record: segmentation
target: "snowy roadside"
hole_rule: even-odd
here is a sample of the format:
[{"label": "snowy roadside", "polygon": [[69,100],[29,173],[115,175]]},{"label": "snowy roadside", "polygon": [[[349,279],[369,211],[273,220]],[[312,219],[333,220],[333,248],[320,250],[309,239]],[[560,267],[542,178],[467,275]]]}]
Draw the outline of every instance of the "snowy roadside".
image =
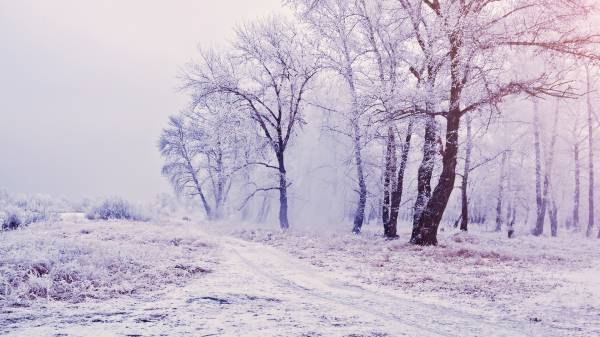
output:
[{"label": "snowy roadside", "polygon": [[368,226],[362,235],[306,232],[293,230],[284,234],[276,230],[254,229],[242,230],[229,228],[229,233],[242,239],[269,245],[277,248],[324,271],[359,281],[362,285],[377,289],[388,289],[397,296],[432,304],[436,304],[503,321],[514,321],[548,328],[555,336],[581,336],[600,335],[600,267],[596,265],[600,257],[597,240],[580,238],[577,233],[563,233],[563,237],[553,238],[522,236],[509,240],[504,237],[505,233],[459,233],[452,230],[440,233],[440,245],[436,247],[421,247],[408,244],[404,238],[409,237],[408,226],[404,226],[400,241],[386,241],[378,233],[380,228]]},{"label": "snowy roadside", "polygon": [[[120,256],[122,271],[140,264],[146,267],[145,273],[135,269],[128,273],[116,274],[111,287],[99,288],[98,296],[51,299],[31,298],[20,304],[4,302],[0,305],[0,335],[13,336],[351,336],[588,336],[597,332],[597,305],[586,259],[572,262],[572,270],[579,270],[566,276],[558,274],[569,260],[556,259],[560,247],[546,248],[547,261],[556,262],[530,270],[539,257],[532,252],[540,245],[527,238],[514,243],[529,247],[518,255],[509,253],[511,243],[503,250],[494,246],[485,235],[444,235],[443,247],[418,248],[399,242],[385,242],[371,232],[359,237],[349,235],[319,234],[291,231],[284,235],[278,231],[256,230],[239,231],[222,224],[203,226],[187,222],[154,224],[122,222],[92,222],[81,219],[72,219],[61,223],[41,224],[0,237],[0,247],[14,254],[12,258],[3,256],[0,267],[20,256],[23,261],[34,261],[42,256],[53,257],[51,248],[74,246],[88,258],[105,262],[94,264],[100,269],[114,256]],[[580,330],[573,329],[578,321],[560,317],[560,311],[571,305],[569,314],[580,314],[583,303],[589,304],[586,315],[578,318]],[[203,267],[205,272],[179,274],[178,265]],[[569,298],[574,282],[579,282],[577,302],[569,302]],[[494,292],[503,291],[512,285],[526,288],[491,297]],[[109,290],[123,288],[124,278],[135,291],[117,292]],[[510,273],[516,279],[505,286],[496,285]],[[530,319],[530,310],[539,310],[535,319]],[[548,320],[556,315],[560,320],[555,323]],[[111,246],[100,249],[102,242]],[[71,294],[80,288],[69,288]],[[16,252],[5,247],[18,247]],[[91,263],[85,259],[74,262]],[[541,277],[554,273],[550,279]],[[230,236],[232,229],[238,238]]]}]

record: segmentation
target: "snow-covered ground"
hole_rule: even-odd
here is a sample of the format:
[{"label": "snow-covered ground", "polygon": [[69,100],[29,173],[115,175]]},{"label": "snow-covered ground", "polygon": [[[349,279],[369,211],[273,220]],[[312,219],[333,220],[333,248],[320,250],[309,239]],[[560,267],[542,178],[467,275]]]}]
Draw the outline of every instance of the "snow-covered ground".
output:
[{"label": "snow-covered ground", "polygon": [[[284,233],[262,229],[241,229],[230,224],[200,225],[189,222],[148,223],[94,222],[71,217],[61,222],[35,224],[24,230],[0,233],[0,278],[13,275],[7,268],[27,269],[42,259],[54,270],[63,270],[68,263],[91,264],[98,273],[87,275],[89,279],[108,277],[112,281],[87,288],[73,287],[76,296],[59,297],[49,300],[22,291],[0,299],[0,333],[9,336],[407,336],[588,336],[600,334],[600,269],[595,266],[600,254],[597,242],[570,235],[557,239],[522,236],[510,241],[495,233],[460,234],[443,232],[439,247],[417,247],[405,244],[404,240],[386,241],[374,234],[379,228],[368,228],[362,236],[292,231]],[[121,272],[102,273],[112,262],[121,261]],[[51,271],[37,278],[57,274]]]}]

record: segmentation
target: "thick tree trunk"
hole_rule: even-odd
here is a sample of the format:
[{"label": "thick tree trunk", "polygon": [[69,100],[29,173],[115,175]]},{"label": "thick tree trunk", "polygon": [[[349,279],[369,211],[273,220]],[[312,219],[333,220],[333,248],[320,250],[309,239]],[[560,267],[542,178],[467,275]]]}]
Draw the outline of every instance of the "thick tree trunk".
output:
[{"label": "thick tree trunk", "polygon": [[460,37],[455,34],[451,34],[450,39],[450,63],[451,85],[449,99],[449,110],[446,117],[446,124],[445,147],[442,158],[442,171],[437,185],[427,203],[425,208],[420,216],[416,230],[413,229],[413,234],[410,241],[415,244],[424,245],[437,245],[437,230],[451,194],[454,188],[457,160],[459,132],[461,114],[460,99],[463,83],[459,58],[459,52],[461,45]]},{"label": "thick tree trunk", "polygon": [[461,74],[461,67],[459,59],[459,52],[462,43],[459,36],[455,34],[451,34],[449,38],[450,46],[450,65],[451,85],[449,99],[449,110],[446,117],[445,147],[442,158],[442,171],[437,185],[427,203],[419,219],[416,231],[414,230],[410,242],[419,245],[437,245],[437,233],[438,227],[454,187],[456,172],[459,133],[461,113],[460,102],[463,83],[463,77]]},{"label": "thick tree trunk", "polygon": [[425,116],[425,127],[423,149],[423,157],[420,165],[418,169],[417,186],[417,195],[414,207],[413,218],[413,226],[412,237],[417,235],[419,221],[423,210],[427,203],[431,195],[431,180],[435,162],[437,130],[435,121],[433,116]]},{"label": "thick tree trunk", "polygon": [[504,188],[505,174],[505,169],[507,157],[507,152],[503,152],[501,161],[500,174],[498,188],[497,200],[496,207],[496,224],[495,231],[497,232],[501,231],[502,227],[503,217],[502,213],[503,207]]},{"label": "thick tree trunk", "polygon": [[408,160],[412,135],[413,123],[412,118],[408,125],[406,137],[402,146],[400,162],[395,183],[391,195],[391,204],[389,221],[386,227],[386,237],[391,238],[397,238],[397,226],[399,210],[402,197],[403,189],[404,175]]},{"label": "thick tree trunk", "polygon": [[[454,187],[456,171],[458,146],[458,132],[460,124],[460,111],[457,103],[448,114],[447,119],[446,139],[442,162],[442,172],[440,176],[439,181],[427,203],[420,217],[415,235],[411,239],[411,243],[422,245],[437,245],[437,230],[452,191]],[[455,101],[458,102],[457,96]]]},{"label": "thick tree trunk", "polygon": [[[587,108],[588,138],[588,172],[589,176],[588,191],[588,201],[589,205],[588,210],[588,224],[586,234],[586,236],[590,237],[594,226],[594,173],[593,152],[594,148],[593,143],[593,112],[590,94],[591,92],[591,81],[589,69],[590,68],[586,67],[587,95]],[[600,238],[600,233],[598,235]]]},{"label": "thick tree trunk", "polygon": [[465,158],[463,175],[461,185],[461,218],[460,231],[468,231],[468,222],[469,218],[468,207],[468,181],[470,169],[471,154],[472,148],[472,136],[471,119],[468,114],[466,117],[466,127],[467,131],[466,136]]},{"label": "thick tree trunk", "polygon": [[279,179],[279,199],[280,203],[279,214],[279,220],[281,230],[286,230],[289,228],[288,213],[287,182],[286,171],[285,166],[284,155],[283,151],[278,151],[277,154],[278,165]]},{"label": "thick tree trunk", "polygon": [[[542,194],[542,183],[541,150],[540,129],[539,114],[537,106],[537,103],[534,103],[534,117],[533,124],[534,138],[535,160],[536,195],[536,208],[537,212],[535,228],[533,229],[532,234],[536,236],[543,234],[545,213],[546,213],[546,205],[545,200]],[[544,178],[544,185],[546,185],[546,181]]]}]

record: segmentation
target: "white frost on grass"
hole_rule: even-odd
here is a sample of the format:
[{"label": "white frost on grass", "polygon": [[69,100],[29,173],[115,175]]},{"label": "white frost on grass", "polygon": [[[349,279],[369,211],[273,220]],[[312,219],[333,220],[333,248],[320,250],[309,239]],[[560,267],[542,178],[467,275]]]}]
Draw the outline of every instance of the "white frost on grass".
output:
[{"label": "white frost on grass", "polygon": [[187,227],[175,225],[163,226],[159,224],[135,223],[120,221],[99,222],[78,220],[36,223],[16,231],[0,232],[0,306],[21,306],[48,300],[78,302],[88,298],[104,299],[127,294],[135,294],[160,288],[167,284],[179,284],[193,276],[209,271],[211,267],[211,246],[204,241],[201,234]]}]

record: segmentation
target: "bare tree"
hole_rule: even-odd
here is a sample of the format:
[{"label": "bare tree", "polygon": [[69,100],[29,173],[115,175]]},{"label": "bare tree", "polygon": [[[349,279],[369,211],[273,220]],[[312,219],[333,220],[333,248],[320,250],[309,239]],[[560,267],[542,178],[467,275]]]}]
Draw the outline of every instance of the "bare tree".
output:
[{"label": "bare tree", "polygon": [[471,117],[467,113],[466,120],[466,137],[465,152],[464,165],[461,186],[461,218],[460,231],[467,231],[468,229],[469,214],[468,209],[468,193],[467,195],[469,173],[471,169],[471,154],[473,145],[472,126]]},{"label": "bare tree", "polygon": [[572,128],[567,141],[570,143],[573,162],[573,176],[574,180],[573,195],[572,218],[567,223],[567,228],[571,227],[575,230],[579,230],[580,226],[580,211],[581,189],[581,148],[582,144],[586,139],[586,137],[582,135],[584,129],[580,124],[579,114],[575,113],[572,118],[573,122]]},{"label": "bare tree", "polygon": [[169,127],[164,129],[159,142],[159,150],[167,162],[162,169],[162,174],[168,176],[173,187],[178,194],[182,193],[191,196],[195,195],[199,196],[206,214],[209,219],[213,219],[213,211],[208,201],[200,181],[199,170],[195,165],[196,158],[200,154],[192,143],[192,139],[189,136],[182,116],[171,116],[169,120]]},{"label": "bare tree", "polygon": [[290,140],[299,125],[303,124],[303,106],[305,94],[320,68],[320,61],[311,53],[315,46],[310,46],[305,37],[298,32],[293,24],[280,19],[272,19],[244,26],[238,30],[233,52],[223,58],[209,52],[203,53],[201,63],[189,67],[183,76],[183,87],[193,92],[195,103],[213,95],[229,95],[235,98],[239,110],[249,115],[265,138],[271,148],[275,163],[268,162],[258,162],[254,164],[276,172],[278,184],[274,186],[257,187],[249,198],[260,192],[265,192],[275,190],[279,192],[279,224],[282,229],[289,229],[288,210],[288,190],[289,184],[285,156]]},{"label": "bare tree", "polygon": [[364,119],[366,111],[362,100],[359,75],[362,70],[361,59],[367,51],[366,46],[358,31],[361,18],[357,15],[358,9],[355,3],[346,1],[330,0],[313,1],[309,0],[290,1],[300,13],[302,20],[308,23],[315,33],[316,37],[324,42],[320,48],[325,67],[332,70],[342,78],[348,88],[350,99],[349,111],[343,113],[347,121],[349,130],[348,135],[351,139],[353,151],[353,159],[356,171],[357,199],[353,222],[353,233],[360,233],[365,217],[365,209],[367,201],[367,187],[364,154],[366,126]]},{"label": "bare tree", "polygon": [[554,194],[552,182],[552,173],[555,154],[555,150],[558,132],[559,103],[557,99],[555,109],[552,129],[552,133],[548,150],[546,156],[545,185],[547,188],[544,192],[544,196],[546,203],[550,202],[549,214],[551,229],[551,234],[554,238],[557,236],[558,224],[558,208],[556,202],[556,197]]},{"label": "bare tree", "polygon": [[539,113],[538,103],[534,101],[534,111],[532,127],[533,127],[535,158],[535,176],[536,198],[536,222],[532,234],[536,236],[543,234],[547,203],[547,196],[546,192],[548,189],[548,181],[543,173],[542,164],[542,150],[541,129]]},{"label": "bare tree", "polygon": [[[586,65],[586,86],[587,92],[586,96],[587,110],[588,144],[588,223],[586,232],[586,236],[590,236],[595,225],[594,220],[594,165],[593,158],[594,160],[593,128],[593,113],[594,115],[591,99],[591,93],[592,89],[590,71],[589,67]],[[600,231],[599,236],[600,238]]]},{"label": "bare tree", "polygon": [[502,155],[499,178],[498,181],[498,188],[496,210],[496,219],[495,223],[496,223],[495,231],[500,232],[502,228],[503,217],[502,213],[503,209],[504,189],[506,177],[505,170],[506,172],[506,165],[507,157],[508,153],[505,151]]}]

